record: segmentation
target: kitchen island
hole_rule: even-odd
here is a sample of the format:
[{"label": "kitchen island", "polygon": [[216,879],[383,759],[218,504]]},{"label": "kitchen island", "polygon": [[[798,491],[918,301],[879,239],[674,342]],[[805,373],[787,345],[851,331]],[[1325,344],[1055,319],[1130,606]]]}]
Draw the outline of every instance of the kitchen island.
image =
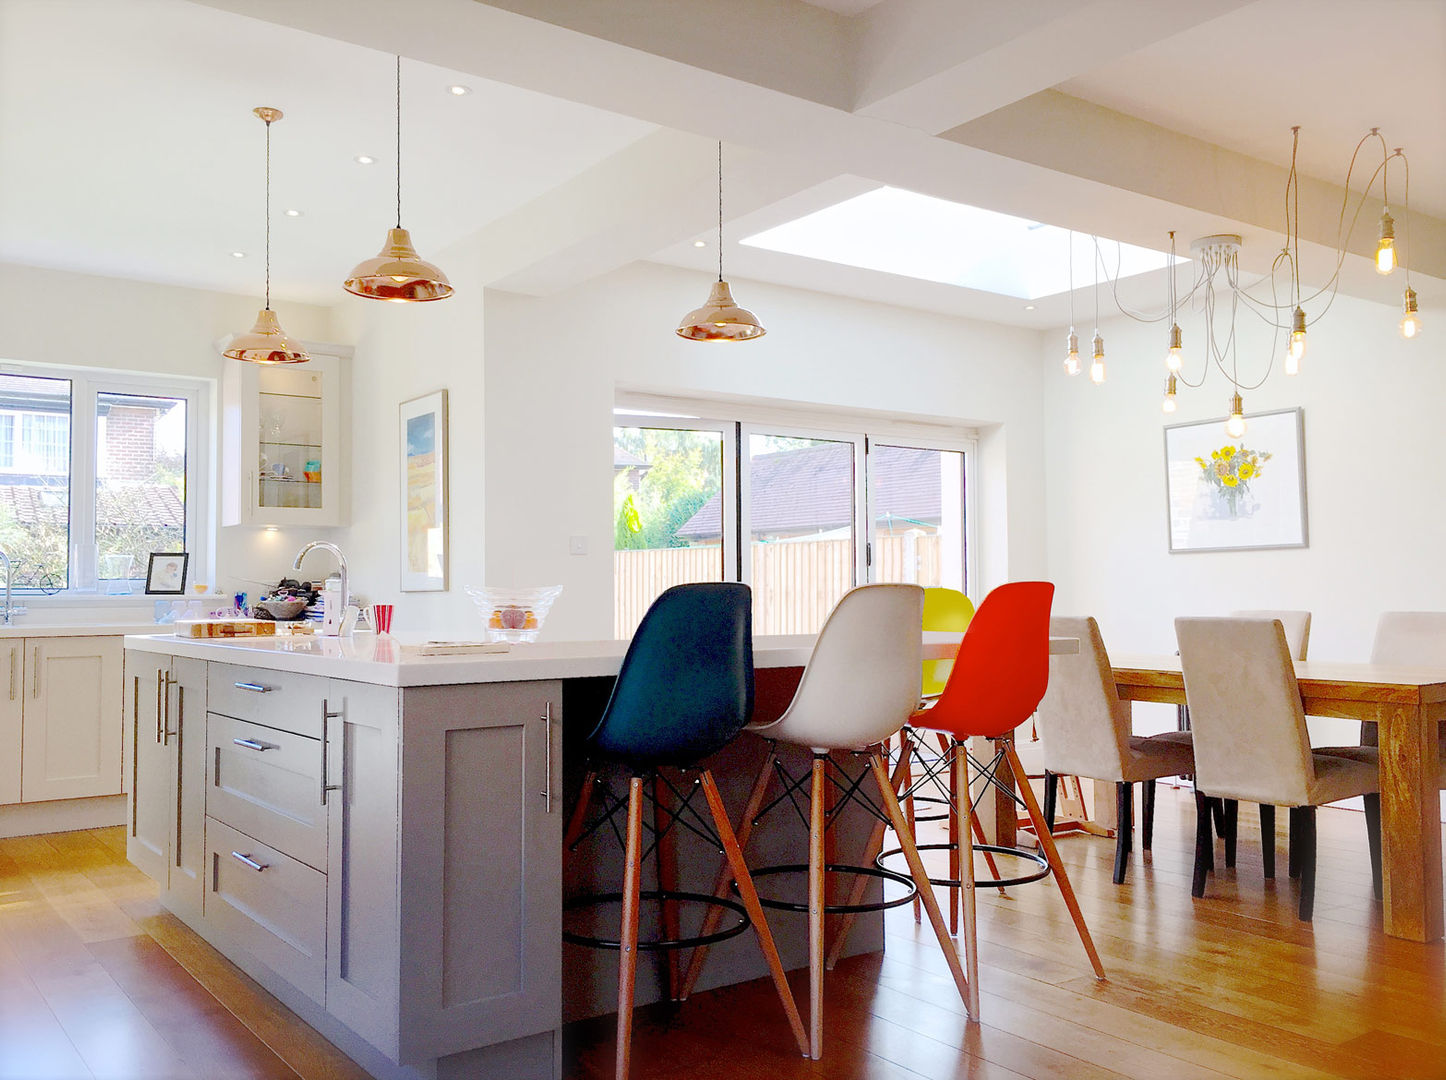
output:
[{"label": "kitchen island", "polygon": [[[165,906],[378,1078],[557,1077],[560,1072],[559,1031],[563,1022],[615,1007],[616,954],[561,944],[564,893],[617,886],[622,858],[605,826],[562,860],[562,821],[581,780],[579,745],[600,714],[626,648],[626,641],[516,645],[507,654],[428,657],[386,635],[351,638],[288,637],[199,641],[164,635],[126,638],[127,857],[158,881]],[[810,635],[755,640],[759,717],[767,720],[785,707],[814,643]],[[806,862],[806,831],[785,803],[761,822],[748,851],[755,864]],[[712,761],[729,807],[739,812],[765,753],[763,741],[745,735]],[[751,934],[715,946],[699,989],[766,975]],[[678,845],[680,888],[710,892],[719,856],[684,837]],[[786,968],[806,966],[804,918],[775,912],[769,916]],[[855,809],[840,815],[833,841],[842,862],[860,854],[873,821]],[[850,953],[882,948],[882,918],[862,917],[850,938]],[[665,956],[656,970],[640,970],[637,1001],[657,1000],[666,981]],[[952,655],[948,638],[924,646],[928,655]]]}]

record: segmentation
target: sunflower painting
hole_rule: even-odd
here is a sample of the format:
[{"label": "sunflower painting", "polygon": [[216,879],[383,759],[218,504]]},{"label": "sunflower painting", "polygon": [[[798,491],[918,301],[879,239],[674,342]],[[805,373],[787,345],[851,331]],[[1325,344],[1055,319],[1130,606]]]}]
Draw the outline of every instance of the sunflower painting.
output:
[{"label": "sunflower painting", "polygon": [[1251,449],[1242,444],[1228,443],[1216,449],[1212,449],[1208,460],[1198,455],[1194,460],[1201,470],[1203,480],[1214,490],[1217,505],[1225,516],[1232,518],[1252,515],[1257,504],[1251,499],[1251,482],[1261,475],[1264,466],[1273,456],[1271,452]]}]

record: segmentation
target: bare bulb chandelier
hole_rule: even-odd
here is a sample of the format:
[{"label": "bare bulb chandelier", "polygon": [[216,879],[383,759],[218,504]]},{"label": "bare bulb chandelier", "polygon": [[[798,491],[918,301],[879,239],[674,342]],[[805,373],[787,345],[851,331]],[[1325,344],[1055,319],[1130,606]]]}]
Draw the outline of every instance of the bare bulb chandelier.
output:
[{"label": "bare bulb chandelier", "polygon": [[[1353,233],[1379,176],[1382,207],[1374,262],[1377,272],[1384,276],[1403,266],[1406,279],[1398,331],[1406,340],[1418,337],[1422,328],[1417,298],[1409,277],[1409,164],[1402,147],[1391,150],[1376,127],[1359,140],[1348,167],[1338,222],[1334,269],[1325,284],[1313,293],[1303,296],[1300,271],[1297,155],[1300,129],[1293,126],[1291,163],[1285,190],[1285,245],[1275,257],[1269,274],[1255,282],[1242,283],[1238,264],[1241,236],[1230,234],[1201,237],[1190,244],[1196,266],[1192,286],[1182,297],[1177,288],[1175,233],[1170,231],[1166,310],[1158,315],[1129,311],[1118,299],[1118,266],[1112,276],[1094,236],[1096,310],[1095,359],[1090,376],[1096,384],[1104,382],[1103,345],[1098,328],[1098,281],[1102,267],[1119,311],[1138,322],[1165,322],[1169,328],[1164,356],[1166,380],[1162,408],[1165,413],[1175,412],[1179,387],[1196,388],[1203,385],[1213,366],[1230,382],[1228,436],[1242,439],[1246,429],[1243,394],[1260,388],[1273,370],[1278,357],[1285,376],[1297,376],[1303,370],[1310,327],[1326,313],[1338,291],[1340,275]],[[1273,330],[1271,350],[1257,378],[1243,379],[1235,327],[1236,316],[1243,308],[1261,318]],[[1202,363],[1194,374],[1180,324],[1180,311],[1188,306],[1204,314]],[[1352,182],[1362,150],[1373,141],[1380,143],[1381,161],[1359,192],[1352,192]],[[1073,236],[1071,232],[1071,317],[1064,368],[1071,376],[1081,371],[1073,306]],[[1400,167],[1402,228],[1399,240],[1391,210],[1390,183],[1394,165]],[[1228,328],[1223,334],[1216,322],[1228,310]]]}]

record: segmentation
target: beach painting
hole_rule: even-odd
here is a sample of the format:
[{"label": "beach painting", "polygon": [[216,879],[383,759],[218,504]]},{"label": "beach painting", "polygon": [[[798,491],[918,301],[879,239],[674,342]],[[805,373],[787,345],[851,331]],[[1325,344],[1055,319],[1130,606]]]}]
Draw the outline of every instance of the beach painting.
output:
[{"label": "beach painting", "polygon": [[403,591],[444,591],[447,587],[447,392],[443,390],[402,403],[400,416],[402,513],[401,587]]}]

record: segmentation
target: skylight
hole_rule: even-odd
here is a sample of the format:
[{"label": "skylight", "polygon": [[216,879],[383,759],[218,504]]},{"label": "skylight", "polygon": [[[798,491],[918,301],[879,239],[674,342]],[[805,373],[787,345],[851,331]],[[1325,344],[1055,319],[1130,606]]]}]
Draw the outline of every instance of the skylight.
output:
[{"label": "skylight", "polygon": [[[891,187],[883,187],[748,237],[741,243],[769,250],[1030,300],[1069,291],[1069,232],[1061,228]],[[1168,254],[1100,238],[1101,276],[1124,278],[1167,267]],[[1094,282],[1093,246],[1087,234],[1074,235],[1074,281],[1076,288]]]}]

